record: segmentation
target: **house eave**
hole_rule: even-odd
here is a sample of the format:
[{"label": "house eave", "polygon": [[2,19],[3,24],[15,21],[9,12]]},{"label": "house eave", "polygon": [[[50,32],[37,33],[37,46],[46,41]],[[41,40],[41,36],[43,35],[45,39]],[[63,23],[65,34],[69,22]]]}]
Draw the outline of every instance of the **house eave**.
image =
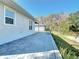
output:
[{"label": "house eave", "polygon": [[25,10],[15,2],[11,0],[0,0],[0,2],[4,4],[5,5],[6,5],[20,13],[29,18],[33,20],[34,20],[34,17]]}]

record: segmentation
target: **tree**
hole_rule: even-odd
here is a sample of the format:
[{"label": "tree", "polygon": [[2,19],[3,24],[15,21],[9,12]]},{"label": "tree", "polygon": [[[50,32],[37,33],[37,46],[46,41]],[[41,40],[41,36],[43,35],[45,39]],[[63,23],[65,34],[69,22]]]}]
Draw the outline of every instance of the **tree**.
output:
[{"label": "tree", "polygon": [[70,24],[70,30],[71,30],[75,32],[79,32],[79,12],[75,12],[77,13],[70,14],[69,20]]},{"label": "tree", "polygon": [[75,12],[77,13],[70,14],[69,21],[70,23],[69,30],[75,33],[76,35],[76,39],[79,35],[79,12]]}]

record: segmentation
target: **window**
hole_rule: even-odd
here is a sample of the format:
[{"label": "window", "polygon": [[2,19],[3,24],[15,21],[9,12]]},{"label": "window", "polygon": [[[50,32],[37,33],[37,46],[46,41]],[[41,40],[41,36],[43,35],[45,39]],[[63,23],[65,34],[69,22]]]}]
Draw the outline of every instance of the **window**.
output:
[{"label": "window", "polygon": [[15,13],[7,9],[5,9],[5,23],[8,24],[14,24],[15,17]]},{"label": "window", "polygon": [[14,21],[14,19],[7,17],[5,17],[5,23],[8,24],[14,24],[13,19]]},{"label": "window", "polygon": [[33,21],[29,20],[29,30],[32,30],[32,22]]}]

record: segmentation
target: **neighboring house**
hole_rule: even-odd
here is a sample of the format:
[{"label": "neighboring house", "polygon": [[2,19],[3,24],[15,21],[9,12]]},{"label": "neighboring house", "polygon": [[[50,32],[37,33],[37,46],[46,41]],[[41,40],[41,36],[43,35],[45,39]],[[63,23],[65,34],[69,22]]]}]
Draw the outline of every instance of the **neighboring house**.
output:
[{"label": "neighboring house", "polygon": [[35,33],[35,27],[34,20],[33,16],[32,16],[26,11],[22,8],[16,3],[11,0],[0,0],[0,45],[4,43],[5,43],[18,39],[32,34]]},{"label": "neighboring house", "polygon": [[35,31],[38,32],[44,32],[45,30],[45,25],[43,24],[35,24]]}]

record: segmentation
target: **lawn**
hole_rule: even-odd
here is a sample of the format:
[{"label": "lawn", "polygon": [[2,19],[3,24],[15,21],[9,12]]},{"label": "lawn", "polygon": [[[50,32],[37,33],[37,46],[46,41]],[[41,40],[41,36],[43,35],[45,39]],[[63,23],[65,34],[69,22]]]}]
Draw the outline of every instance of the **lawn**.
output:
[{"label": "lawn", "polygon": [[72,46],[76,49],[79,50],[79,42],[78,42],[74,40],[72,40],[63,35],[63,39]]},{"label": "lawn", "polygon": [[52,36],[53,36],[55,41],[57,45],[59,50],[60,50],[61,56],[62,54],[63,59],[79,59],[79,43],[72,40],[68,39],[63,35],[59,34],[59,35],[53,33]]}]

